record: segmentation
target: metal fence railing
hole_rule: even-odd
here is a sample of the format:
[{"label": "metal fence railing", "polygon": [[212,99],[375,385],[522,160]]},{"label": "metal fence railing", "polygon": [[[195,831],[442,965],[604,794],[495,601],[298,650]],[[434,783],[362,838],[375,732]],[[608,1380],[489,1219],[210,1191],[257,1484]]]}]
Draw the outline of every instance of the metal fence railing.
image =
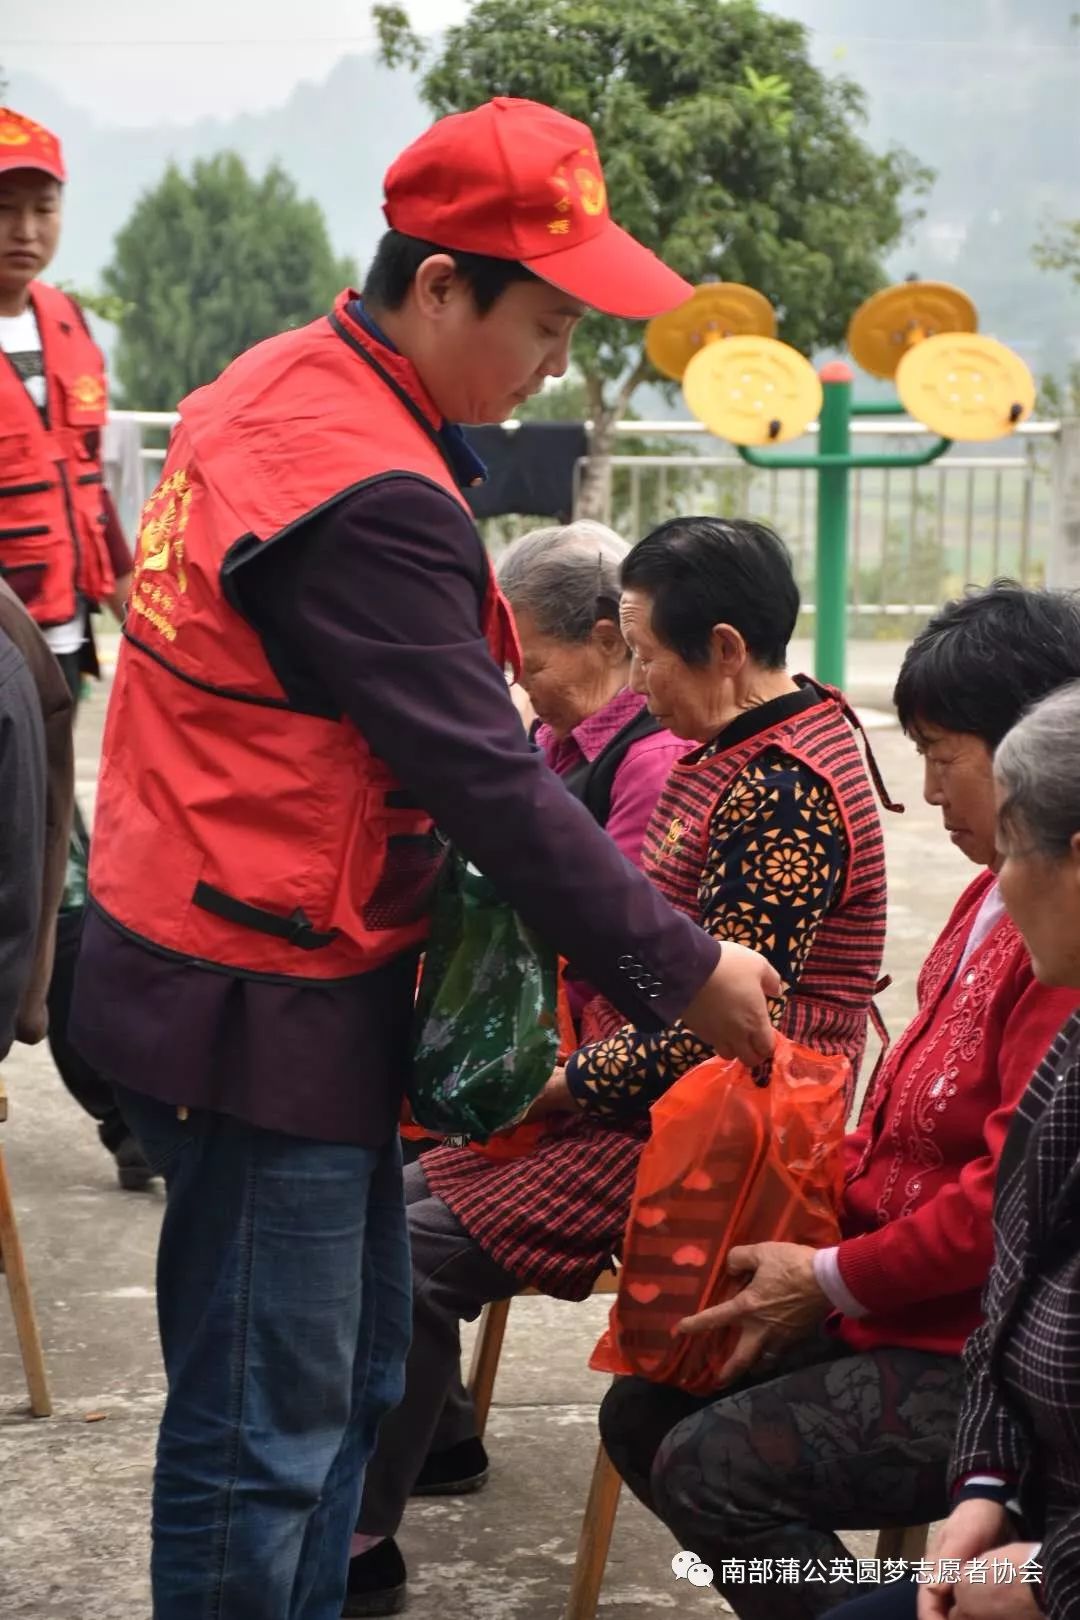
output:
[{"label": "metal fence railing", "polygon": [[[1046,580],[1054,545],[1054,460],[1059,438],[1058,422],[1029,422],[1011,438],[983,453],[957,448],[929,466],[907,471],[861,470],[852,474],[850,513],[849,594],[852,633],[865,636],[906,634],[946,597],[968,584],[982,584],[1002,574],[1033,584]],[[775,526],[791,549],[808,618],[813,614],[816,501],[815,473],[808,471],[771,471],[749,467],[731,450],[712,451],[718,443],[698,423],[661,421],[620,422],[597,514],[631,541],[665,518],[690,513],[755,516]],[[142,455],[151,480],[164,456],[165,432],[176,419],[171,412],[116,412],[139,423],[144,439]],[[869,442],[901,439],[906,450],[926,442],[926,429],[904,419],[871,419],[852,423],[852,433]],[[488,526],[488,538],[495,549],[536,521],[524,515],[498,520]],[[577,467],[575,487],[580,490],[583,463]]]}]

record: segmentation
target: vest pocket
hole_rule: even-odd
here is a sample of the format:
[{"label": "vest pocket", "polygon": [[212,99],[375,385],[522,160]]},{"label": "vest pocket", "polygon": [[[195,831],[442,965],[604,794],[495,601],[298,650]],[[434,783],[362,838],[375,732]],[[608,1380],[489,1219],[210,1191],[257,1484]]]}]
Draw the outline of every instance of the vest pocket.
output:
[{"label": "vest pocket", "polygon": [[49,532],[48,518],[55,497],[56,479],[46,475],[51,471],[55,476],[55,469],[40,456],[34,456],[28,434],[0,434],[0,541],[26,538]]},{"label": "vest pocket", "polygon": [[388,835],[386,842],[386,854],[382,872],[376,885],[363,906],[362,919],[365,927],[374,932],[408,926],[424,919],[429,912],[435,886],[445,858],[446,846],[435,830],[425,832]]},{"label": "vest pocket", "polygon": [[43,561],[14,565],[5,565],[0,562],[0,576],[19,599],[25,607],[29,608],[40,596],[44,586],[47,564]]}]

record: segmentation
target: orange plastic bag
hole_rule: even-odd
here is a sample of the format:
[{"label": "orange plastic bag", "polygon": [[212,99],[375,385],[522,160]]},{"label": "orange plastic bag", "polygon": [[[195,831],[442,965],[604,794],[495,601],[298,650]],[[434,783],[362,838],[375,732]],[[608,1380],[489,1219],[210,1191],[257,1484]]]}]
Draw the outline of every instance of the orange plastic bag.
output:
[{"label": "orange plastic bag", "polygon": [[725,1270],[728,1252],[739,1245],[776,1239],[825,1247],[838,1241],[838,1213],[842,1182],[842,1142],[851,1070],[844,1056],[822,1056],[778,1036],[768,1084],[759,1086],[741,1063],[712,1058],[685,1075],[651,1108],[652,1134],[642,1154],[623,1249],[618,1293],[606,1329],[589,1362],[596,1371],[638,1375],[701,1395],[717,1390],[740,1331],[738,1327],[695,1336],[673,1336],[673,1327],[685,1317],[733,1297],[744,1284]]}]

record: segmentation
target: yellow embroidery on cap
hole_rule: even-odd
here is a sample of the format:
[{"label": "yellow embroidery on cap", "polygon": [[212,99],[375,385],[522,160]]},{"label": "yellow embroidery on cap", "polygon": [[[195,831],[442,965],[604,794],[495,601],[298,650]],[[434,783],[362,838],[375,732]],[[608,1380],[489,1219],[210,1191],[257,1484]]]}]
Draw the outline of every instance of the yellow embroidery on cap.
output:
[{"label": "yellow embroidery on cap", "polygon": [[602,179],[592,171],[583,167],[575,170],[574,178],[577,184],[583,208],[590,215],[595,216],[603,213],[606,203],[606,188]]}]

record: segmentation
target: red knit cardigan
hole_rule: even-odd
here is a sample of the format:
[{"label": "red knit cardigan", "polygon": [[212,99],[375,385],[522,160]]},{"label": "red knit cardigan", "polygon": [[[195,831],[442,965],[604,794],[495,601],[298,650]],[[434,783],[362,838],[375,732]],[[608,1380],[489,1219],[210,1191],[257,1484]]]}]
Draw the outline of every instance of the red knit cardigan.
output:
[{"label": "red knit cardigan", "polygon": [[998,1161],[1012,1112],[1062,1025],[1080,1003],[1076,990],[1046,988],[1035,982],[1027,949],[1013,923],[1003,915],[957,975],[967,938],[995,878],[985,871],[965,890],[919,975],[917,1015],[884,1063],[846,1147],[846,1181],[838,1262],[843,1281],[869,1315],[840,1318],[836,1331],[856,1350],[884,1343],[956,1354],[981,1318],[980,1297],[992,1260],[991,1208]]}]

